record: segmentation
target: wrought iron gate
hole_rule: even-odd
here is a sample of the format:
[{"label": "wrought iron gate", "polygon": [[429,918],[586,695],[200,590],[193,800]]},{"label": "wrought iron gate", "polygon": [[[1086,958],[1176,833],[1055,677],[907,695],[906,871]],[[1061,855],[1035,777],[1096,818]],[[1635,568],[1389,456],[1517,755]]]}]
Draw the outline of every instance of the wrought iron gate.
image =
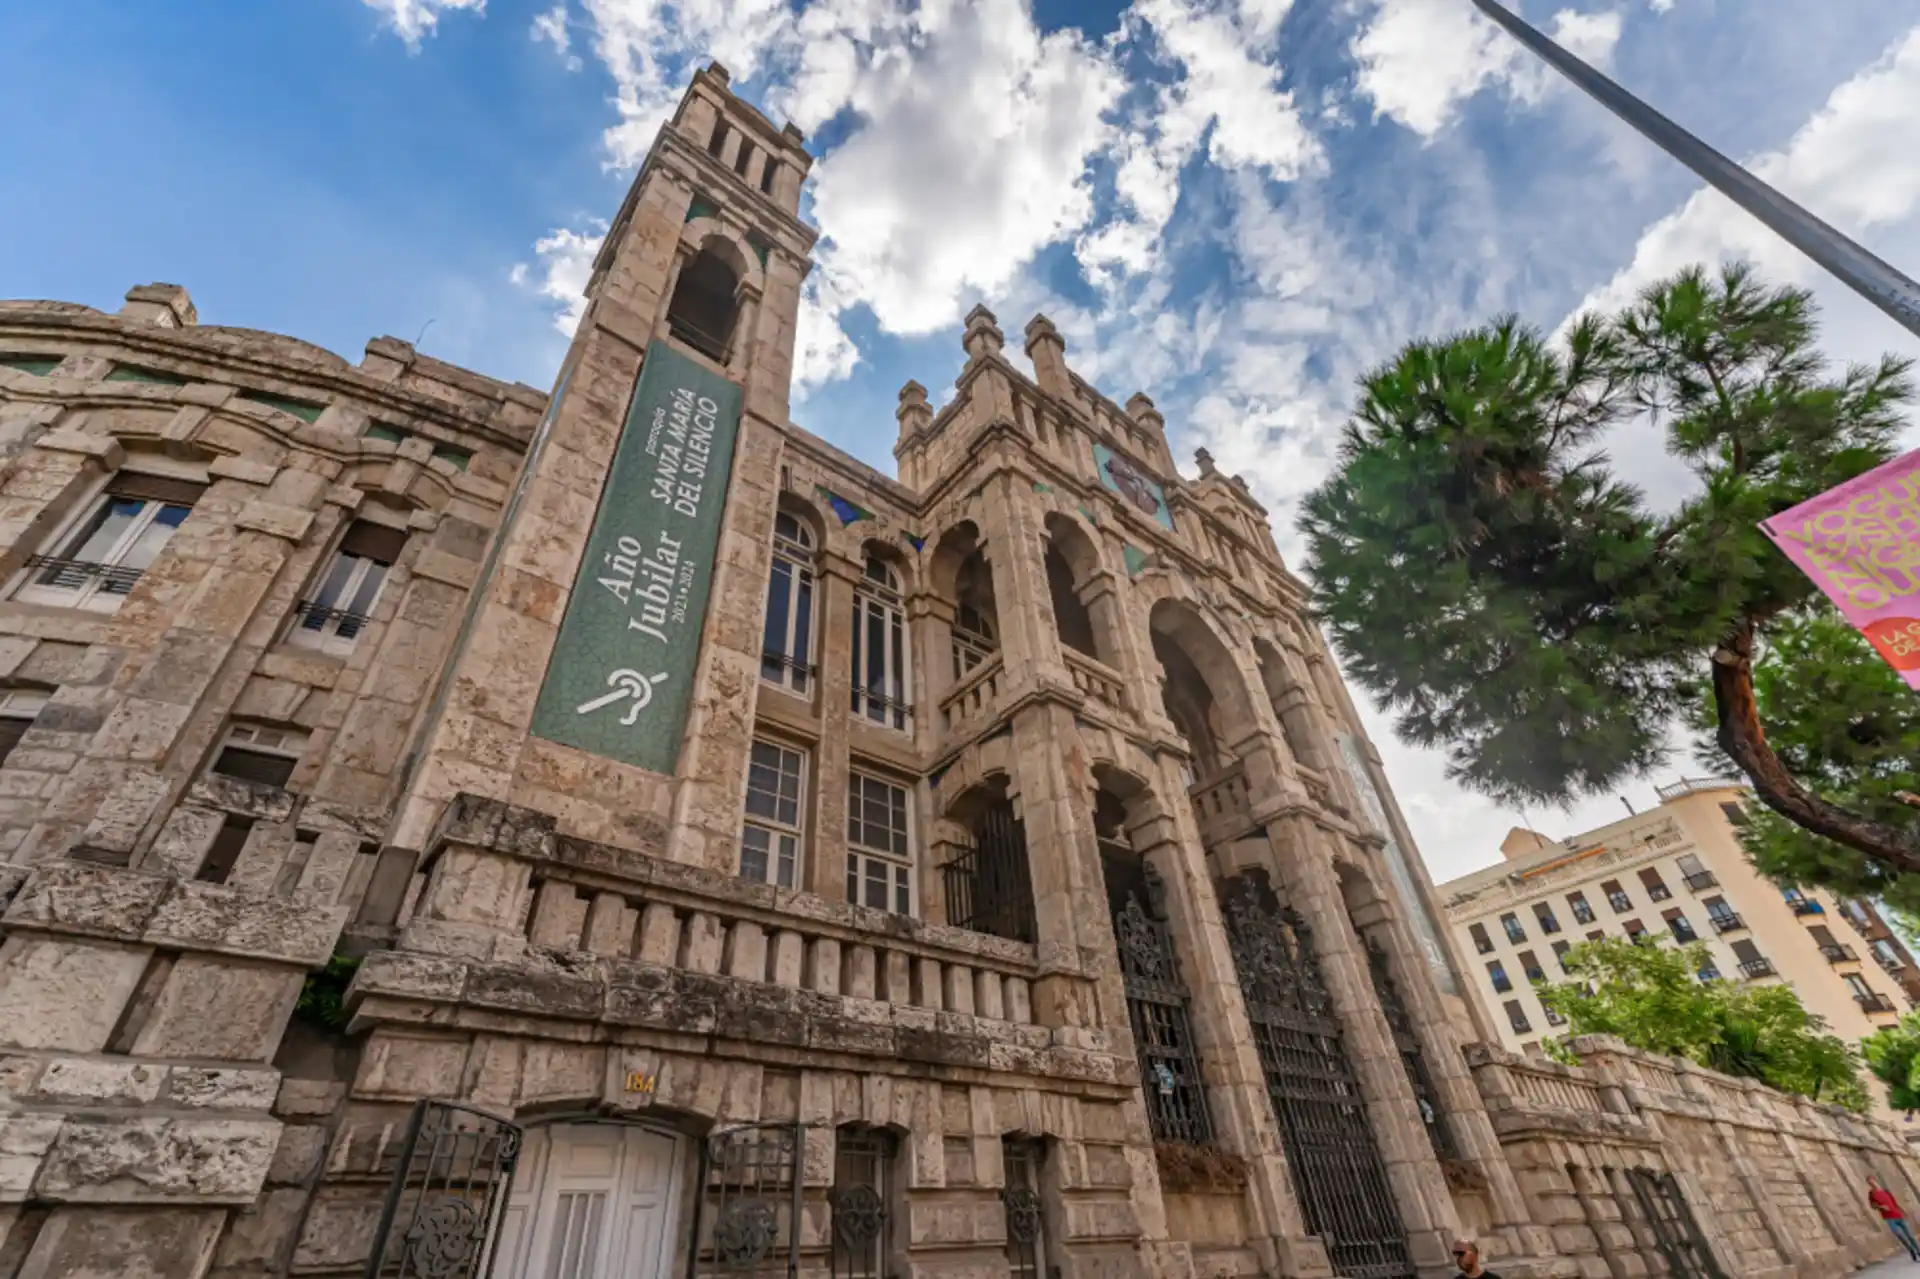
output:
[{"label": "wrought iron gate", "polygon": [[798,1276],[799,1263],[804,1125],[797,1122],[742,1125],[713,1132],[701,1147],[688,1268],[689,1279],[708,1274]]},{"label": "wrought iron gate", "polygon": [[1672,1173],[1630,1167],[1624,1171],[1645,1219],[1654,1235],[1656,1245],[1668,1264],[1673,1279],[1725,1279]]},{"label": "wrought iron gate", "polygon": [[445,1102],[423,1100],[415,1103],[365,1271],[367,1279],[481,1279],[491,1270],[500,1219],[521,1147],[521,1128],[478,1110]]},{"label": "wrought iron gate", "polygon": [[1211,1141],[1213,1132],[1187,1007],[1189,997],[1164,917],[1160,885],[1143,859],[1123,844],[1102,840],[1100,848],[1130,1021],[1140,1066],[1142,1091],[1153,1136],[1160,1140],[1202,1144]]},{"label": "wrought iron gate", "polygon": [[1416,1274],[1383,1163],[1375,1143],[1364,1100],[1344,1048],[1340,1026],[1323,982],[1309,931],[1292,909],[1281,905],[1258,871],[1228,881],[1221,893],[1230,944],[1268,1090],[1307,1230],[1323,1239],[1336,1273],[1348,1279],[1411,1279]]},{"label": "wrought iron gate", "polygon": [[1457,1151],[1445,1117],[1439,1107],[1437,1094],[1428,1071],[1413,1022],[1393,976],[1387,954],[1374,940],[1366,941],[1372,985],[1388,1024],[1416,1099],[1430,1143],[1436,1155],[1444,1159],[1457,1158]]}]

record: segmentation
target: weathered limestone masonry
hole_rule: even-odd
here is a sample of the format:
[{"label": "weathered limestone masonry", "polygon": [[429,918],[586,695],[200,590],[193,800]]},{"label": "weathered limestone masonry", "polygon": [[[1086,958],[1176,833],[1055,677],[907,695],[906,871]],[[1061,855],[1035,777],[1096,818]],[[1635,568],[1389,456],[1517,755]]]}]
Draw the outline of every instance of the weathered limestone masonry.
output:
[{"label": "weathered limestone masonry", "polygon": [[804,140],[733,96],[721,67],[698,73],[611,226],[553,396],[494,382],[376,339],[359,367],[291,339],[200,326],[183,289],[138,287],[117,317],[58,303],[0,303],[0,929],[0,1277],[480,1276],[556,1279],[789,1274],[851,1279],[1438,1279],[1449,1237],[1475,1233],[1508,1279],[1832,1273],[1892,1247],[1856,1202],[1868,1168],[1909,1192],[1909,1163],[1891,1133],[1598,1043],[1586,1074],[1484,1050],[1418,853],[1334,665],[1245,485],[1199,454],[1197,480],[1179,477],[1151,399],[1116,404],[1072,372],[1053,324],[1025,325],[1029,376],[984,307],[967,317],[955,394],[938,413],[915,382],[899,393],[896,482],[788,421],[795,319],[815,233],[799,220]]},{"label": "weathered limestone masonry", "polygon": [[1584,1065],[1574,1068],[1477,1044],[1468,1053],[1500,1136],[1538,1214],[1563,1254],[1580,1258],[1583,1275],[1616,1279],[1680,1271],[1660,1230],[1661,1194],[1647,1173],[1669,1174],[1699,1227],[1692,1247],[1714,1258],[1722,1274],[1747,1278],[1844,1274],[1886,1254],[1882,1223],[1864,1201],[1866,1178],[1876,1175],[1904,1202],[1920,1195],[1906,1141],[1888,1127],[1674,1059],[1639,1054],[1607,1036],[1575,1041]]}]

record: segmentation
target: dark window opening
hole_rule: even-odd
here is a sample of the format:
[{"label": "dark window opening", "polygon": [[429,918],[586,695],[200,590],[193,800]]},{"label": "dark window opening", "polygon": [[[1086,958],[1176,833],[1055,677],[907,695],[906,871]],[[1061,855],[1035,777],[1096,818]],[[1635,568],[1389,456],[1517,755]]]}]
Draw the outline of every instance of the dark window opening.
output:
[{"label": "dark window opening", "polygon": [[737,174],[742,177],[746,177],[752,160],[756,153],[756,149],[750,144],[743,140],[735,160],[734,167]]},{"label": "dark window opening", "polygon": [[711,156],[718,158],[722,156],[729,131],[729,127],[725,120],[717,120],[707,148]]},{"label": "dark window opening", "polygon": [[1004,1187],[1002,1194],[1005,1219],[1006,1255],[1011,1279],[1042,1279],[1046,1268],[1046,1237],[1041,1175],[1045,1154],[1044,1142],[1034,1138],[1004,1137],[1003,1142]]},{"label": "dark window opening", "polygon": [[704,249],[683,267],[668,308],[669,331],[674,338],[715,361],[724,363],[736,318],[738,278],[733,269],[712,251]]},{"label": "dark window opening", "polygon": [[773,194],[773,185],[777,164],[773,157],[769,156],[766,163],[763,167],[760,182],[760,190],[764,193],[769,195]]},{"label": "dark window opening", "polygon": [[1095,642],[1093,624],[1089,611],[1078,595],[1072,571],[1064,557],[1056,548],[1049,546],[1044,557],[1049,589],[1059,638],[1064,645],[1098,661],[1099,656]]},{"label": "dark window opening", "polygon": [[230,729],[225,743],[211,768],[214,773],[277,788],[285,788],[298,764],[305,743],[305,735],[295,731],[271,728],[262,725],[236,724]]},{"label": "dark window opening", "polygon": [[1492,953],[1495,948],[1484,925],[1476,922],[1469,926],[1469,931],[1478,953],[1483,954]]},{"label": "dark window opening", "polygon": [[1024,825],[1014,814],[1011,802],[1002,795],[989,798],[968,823],[972,844],[961,849],[942,867],[948,922],[955,927],[1032,944],[1038,937]]},{"label": "dark window opening", "polygon": [[225,884],[230,877],[244,848],[254,824],[253,818],[232,814],[227,814],[195,877],[197,881],[215,884]]}]

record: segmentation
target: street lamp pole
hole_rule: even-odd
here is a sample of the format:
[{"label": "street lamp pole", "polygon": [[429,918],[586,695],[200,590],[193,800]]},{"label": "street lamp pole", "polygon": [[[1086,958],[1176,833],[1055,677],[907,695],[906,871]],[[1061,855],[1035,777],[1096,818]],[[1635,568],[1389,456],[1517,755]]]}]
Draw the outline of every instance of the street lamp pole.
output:
[{"label": "street lamp pole", "polygon": [[1570,53],[1495,0],[1471,0],[1484,15],[1609,110],[1916,336],[1920,336],[1920,286],[1901,272],[1750,173]]}]

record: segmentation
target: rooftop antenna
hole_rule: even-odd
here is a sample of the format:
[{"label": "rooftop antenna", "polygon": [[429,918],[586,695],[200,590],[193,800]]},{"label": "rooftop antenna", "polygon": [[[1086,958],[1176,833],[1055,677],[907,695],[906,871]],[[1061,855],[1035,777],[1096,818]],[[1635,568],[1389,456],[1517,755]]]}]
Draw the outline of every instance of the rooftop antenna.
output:
[{"label": "rooftop antenna", "polygon": [[1637,815],[1637,811],[1628,799],[1623,795],[1618,797],[1627,810],[1630,815]]},{"label": "rooftop antenna", "polygon": [[414,345],[417,350],[421,341],[424,337],[426,330],[438,317],[434,317],[425,322],[416,338]]}]

